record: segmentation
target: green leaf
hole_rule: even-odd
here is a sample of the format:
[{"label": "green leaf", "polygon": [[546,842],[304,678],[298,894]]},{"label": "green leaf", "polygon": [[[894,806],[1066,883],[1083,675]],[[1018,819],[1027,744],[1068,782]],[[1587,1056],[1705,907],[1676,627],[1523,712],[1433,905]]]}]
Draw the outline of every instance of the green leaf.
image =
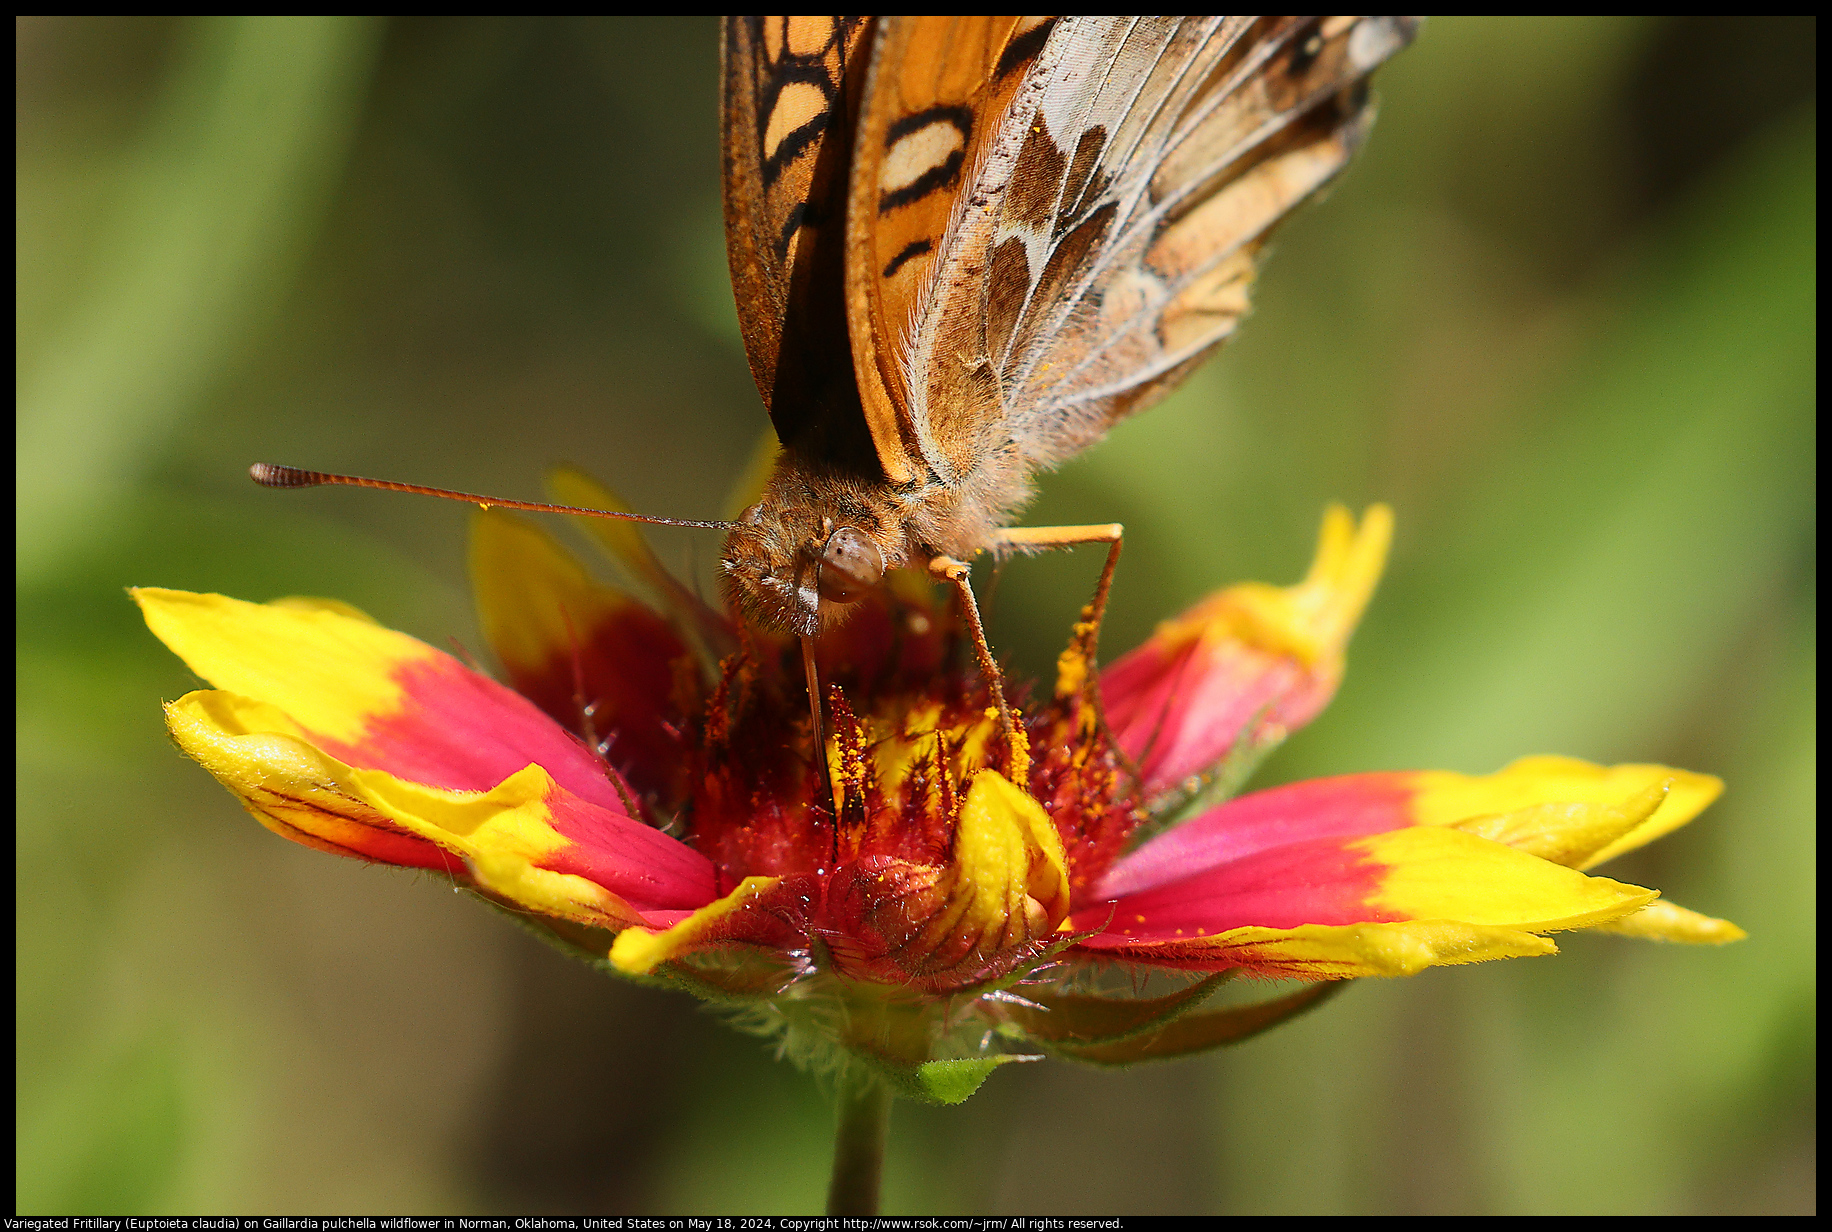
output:
[{"label": "green leaf", "polygon": [[1223,971],[1170,995],[1149,1000],[1076,995],[1028,994],[1039,1008],[1013,1005],[1005,1007],[1003,1013],[1032,1039],[1072,1047],[1116,1043],[1165,1026],[1193,1009],[1236,972]]},{"label": "green leaf", "polygon": [[1117,1042],[1088,1045],[1053,1043],[1044,1045],[1061,1057],[1101,1066],[1121,1067],[1148,1060],[1170,1060],[1218,1047],[1239,1043],[1309,1010],[1338,992],[1348,981],[1337,981],[1317,984],[1285,997],[1262,1003],[1178,1017],[1157,1030]]},{"label": "green leaf", "polygon": [[876,1055],[855,1052],[874,1072],[887,1081],[894,1093],[901,1097],[936,1105],[957,1105],[973,1095],[994,1070],[1006,1064],[1043,1060],[1043,1056],[1011,1053],[974,1058],[933,1060],[912,1066],[902,1065]]}]

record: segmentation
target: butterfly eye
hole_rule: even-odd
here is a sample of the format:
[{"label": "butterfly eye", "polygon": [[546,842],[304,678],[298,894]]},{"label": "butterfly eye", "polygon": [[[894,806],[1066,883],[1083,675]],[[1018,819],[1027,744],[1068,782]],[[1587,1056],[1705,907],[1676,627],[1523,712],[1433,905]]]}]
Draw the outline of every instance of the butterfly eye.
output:
[{"label": "butterfly eye", "polygon": [[841,527],[828,537],[822,553],[819,577],[819,593],[822,598],[838,603],[850,603],[860,598],[865,591],[879,582],[884,572],[883,556],[877,546],[866,536],[851,527]]},{"label": "butterfly eye", "polygon": [[739,520],[747,524],[754,525],[760,524],[763,519],[763,504],[759,502],[744,510]]}]

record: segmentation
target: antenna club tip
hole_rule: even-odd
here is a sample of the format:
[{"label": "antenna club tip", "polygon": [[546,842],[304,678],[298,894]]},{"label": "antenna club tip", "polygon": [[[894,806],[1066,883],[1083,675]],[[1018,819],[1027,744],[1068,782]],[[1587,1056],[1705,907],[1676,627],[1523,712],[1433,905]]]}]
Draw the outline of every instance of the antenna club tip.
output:
[{"label": "antenna club tip", "polygon": [[312,472],[289,466],[264,463],[255,463],[249,469],[250,478],[258,485],[273,488],[290,488],[314,486],[319,482],[318,477]]}]

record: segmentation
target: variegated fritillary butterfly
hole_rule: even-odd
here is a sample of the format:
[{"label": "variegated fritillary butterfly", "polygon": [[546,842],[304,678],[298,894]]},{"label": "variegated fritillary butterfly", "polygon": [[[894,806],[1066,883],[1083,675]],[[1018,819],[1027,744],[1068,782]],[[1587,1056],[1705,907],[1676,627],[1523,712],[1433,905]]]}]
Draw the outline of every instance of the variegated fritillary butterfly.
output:
[{"label": "variegated fritillary butterfly", "polygon": [[1015,529],[1007,524],[1030,497],[1033,473],[1056,465],[1164,395],[1231,332],[1245,312],[1257,255],[1275,224],[1341,170],[1371,126],[1367,76],[1414,37],[1418,20],[1404,17],[817,17],[727,17],[723,29],[724,192],[729,258],[748,358],[783,450],[759,501],[736,522],[694,522],[484,497],[260,464],[255,480],[279,488],[339,483],[450,496],[486,504],[727,530],[722,567],[729,600],[754,622],[802,637],[817,749],[822,719],[811,639],[891,568],[919,565],[954,584],[1007,733],[1013,725],[967,578],[966,559],[1089,542],[1111,545],[1093,608],[1097,627],[1119,551],[1120,525]]},{"label": "variegated fritillary butterfly", "polygon": [[1155,402],[1230,334],[1246,310],[1256,255],[1274,225],[1344,166],[1372,123],[1364,85],[1371,71],[1411,40],[1417,21],[1398,17],[760,17],[727,17],[723,32],[724,189],[729,256],[749,360],[784,450],[760,500],[728,535],[722,563],[730,599],[754,621],[809,637],[891,567],[921,565],[956,584],[995,696],[1000,688],[966,581],[966,559],[1078,542],[1110,542],[1097,610],[1118,553],[1120,526],[1011,529],[1007,523],[1031,495],[1031,478],[1099,439],[1114,422]]}]

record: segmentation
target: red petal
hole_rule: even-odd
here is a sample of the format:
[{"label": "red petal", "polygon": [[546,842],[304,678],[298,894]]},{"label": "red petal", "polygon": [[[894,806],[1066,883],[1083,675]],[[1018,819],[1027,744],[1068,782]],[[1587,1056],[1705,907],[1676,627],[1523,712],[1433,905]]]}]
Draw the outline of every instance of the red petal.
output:
[{"label": "red petal", "polygon": [[1368,835],[1415,824],[1409,806],[1414,793],[1412,774],[1394,772],[1345,776],[1305,781],[1236,798],[1154,838],[1115,864],[1093,895],[1102,900],[1141,892],[1274,847],[1319,837]]},{"label": "red petal", "polygon": [[1121,746],[1140,764],[1148,794],[1210,770],[1239,746],[1271,742],[1314,718],[1332,697],[1343,672],[1343,651],[1380,575],[1391,534],[1391,511],[1379,504],[1368,509],[1359,526],[1340,505],[1327,510],[1316,556],[1305,581],[1285,589],[1249,582],[1218,591],[1176,619],[1162,624],[1145,644],[1115,663],[1101,675],[1108,720]]},{"label": "red petal", "polygon": [[[311,742],[349,765],[385,770],[396,777],[452,790],[487,791],[529,764],[539,764],[572,794],[621,816],[629,813],[604,764],[524,697],[442,654],[399,667],[393,678],[404,693],[399,711],[370,718],[361,740],[347,743],[307,729]],[[285,710],[283,698],[274,701]]]},{"label": "red petal", "polygon": [[1288,660],[1237,643],[1193,641],[1168,653],[1150,642],[1121,658],[1101,674],[1110,726],[1120,746],[1138,759],[1146,791],[1155,791],[1206,770],[1227,756],[1243,738],[1254,741],[1276,731],[1281,734],[1308,723],[1330,701],[1338,682],[1334,675],[1321,675]]},{"label": "red petal", "polygon": [[1085,908],[1073,916],[1073,928],[1100,932],[1082,944],[1097,949],[1142,942],[1190,939],[1248,926],[1288,929],[1307,924],[1333,925],[1406,919],[1403,915],[1368,906],[1380,889],[1388,867],[1349,845],[1353,839],[1329,837],[1278,846],[1102,905]]},{"label": "red petal", "polygon": [[684,714],[697,708],[701,681],[693,654],[667,620],[632,598],[596,583],[560,544],[539,528],[503,513],[480,514],[473,520],[471,566],[483,628],[512,685],[569,732],[608,742],[607,756],[641,793],[658,793],[672,803],[678,799],[685,752],[681,732]]},{"label": "red petal", "polygon": [[549,825],[574,844],[542,860],[539,865],[555,872],[582,876],[624,899],[644,914],[652,926],[667,927],[714,899],[715,888],[712,864],[700,853],[646,825],[559,791],[548,795]]}]

